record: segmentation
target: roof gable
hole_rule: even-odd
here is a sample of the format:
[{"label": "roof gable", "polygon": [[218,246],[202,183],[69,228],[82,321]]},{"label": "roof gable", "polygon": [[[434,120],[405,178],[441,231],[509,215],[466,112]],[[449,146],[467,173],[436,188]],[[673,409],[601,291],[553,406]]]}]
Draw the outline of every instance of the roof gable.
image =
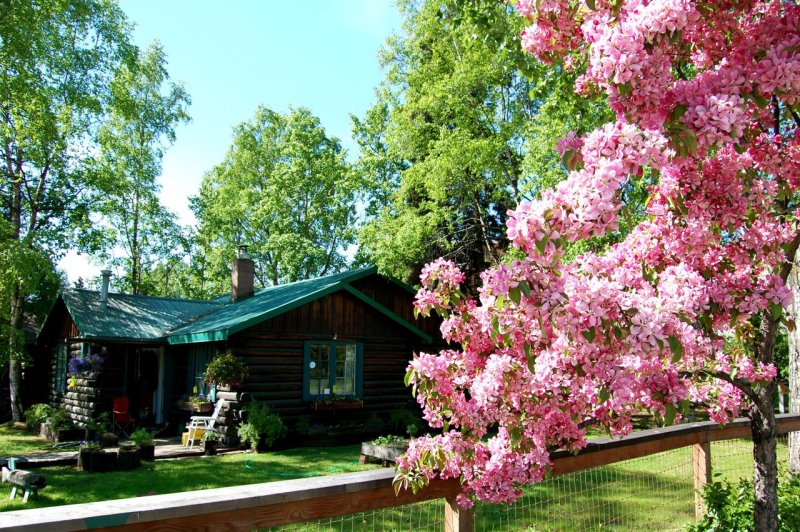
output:
[{"label": "roof gable", "polygon": [[346,290],[425,341],[430,343],[431,337],[410,323],[352,287],[349,283],[378,272],[376,267],[368,267],[337,274],[267,288],[244,300],[232,303],[191,323],[173,330],[166,338],[170,344],[224,341],[231,335],[305,304],[340,290]]}]

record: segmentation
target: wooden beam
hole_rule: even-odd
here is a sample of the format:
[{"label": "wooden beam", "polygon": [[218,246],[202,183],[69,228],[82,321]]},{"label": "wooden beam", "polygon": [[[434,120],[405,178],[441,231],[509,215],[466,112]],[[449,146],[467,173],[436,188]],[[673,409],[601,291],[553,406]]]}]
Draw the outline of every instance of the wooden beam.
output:
[{"label": "wooden beam", "polygon": [[474,532],[474,513],[472,509],[465,509],[460,507],[457,502],[455,497],[449,497],[445,499],[445,532]]},{"label": "wooden beam", "polygon": [[[221,528],[228,530],[247,530],[325,518],[414,503],[432,499],[453,499],[461,491],[458,480],[435,481],[416,494],[404,490],[396,497],[392,488],[393,470],[380,469],[370,471],[160,495],[0,513],[0,529],[55,531],[92,529],[113,530],[117,529],[138,530]],[[617,462],[687,446],[706,446],[713,441],[750,436],[749,420],[741,418],[722,428],[714,423],[696,423],[639,432],[623,439],[596,439],[583,451],[576,456],[563,452],[553,453],[555,475]],[[779,432],[800,431],[800,414],[777,415]],[[458,510],[457,520],[459,529],[466,527],[471,517]],[[702,459],[703,464],[710,459],[707,452]],[[448,512],[454,512],[453,501]]]},{"label": "wooden beam", "polygon": [[698,519],[702,517],[705,513],[705,507],[701,491],[704,486],[711,480],[712,471],[711,452],[711,446],[709,442],[692,445],[693,455],[693,470],[695,494],[695,514]]}]

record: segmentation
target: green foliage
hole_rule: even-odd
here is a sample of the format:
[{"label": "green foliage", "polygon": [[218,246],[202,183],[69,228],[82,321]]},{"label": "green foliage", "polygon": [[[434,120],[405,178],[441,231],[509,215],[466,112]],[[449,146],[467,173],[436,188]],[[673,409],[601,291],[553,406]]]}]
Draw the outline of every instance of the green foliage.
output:
[{"label": "green foliage", "polygon": [[107,432],[110,428],[111,422],[110,415],[111,414],[107,411],[101,413],[95,418],[86,423],[86,428],[90,430],[94,430],[100,432]]},{"label": "green foliage", "polygon": [[264,403],[253,401],[243,409],[245,422],[240,425],[238,429],[238,435],[242,442],[249,442],[254,449],[260,438],[263,438],[265,445],[269,447],[276,441],[285,436],[288,431],[280,416],[271,412],[268,406]]},{"label": "green foliage", "polygon": [[[706,505],[707,511],[701,520],[687,529],[693,532],[738,530],[736,531],[754,531],[754,490],[752,481],[742,479],[737,482],[719,481],[711,482],[704,487],[702,493]],[[800,530],[800,477],[786,474],[780,480],[778,487],[778,529],[787,532]]]},{"label": "green foliage", "polygon": [[371,444],[376,445],[395,447],[407,447],[409,443],[407,439],[401,436],[391,435],[387,435],[385,436],[381,436],[375,439],[370,442]]},{"label": "green foliage", "polygon": [[[104,259],[126,271],[119,288],[130,293],[158,293],[162,287],[160,283],[152,283],[148,274],[157,265],[169,263],[185,245],[176,216],[160,204],[158,194],[160,188],[156,180],[161,172],[161,162],[165,148],[174,141],[176,126],[189,120],[186,108],[191,100],[182,85],[171,82],[166,69],[166,56],[160,44],[154,42],[147,50],[138,54],[135,61],[120,67],[110,85],[111,89],[110,117],[100,130],[99,139],[101,150],[97,163],[97,171],[104,176],[105,187],[97,201],[108,230],[109,238],[105,240]],[[116,250],[124,250],[125,257],[113,257],[106,255]]]},{"label": "green foliage", "polygon": [[389,423],[392,430],[397,433],[405,432],[412,436],[418,434],[425,426],[424,422],[419,416],[414,414],[411,410],[404,408],[393,410],[390,414]]},{"label": "green foliage", "polygon": [[245,363],[236,357],[229,351],[225,353],[219,354],[208,364],[205,373],[205,382],[218,385],[228,385],[234,382],[241,382],[249,373],[248,369]]},{"label": "green foliage", "polygon": [[47,424],[51,431],[57,431],[74,427],[74,422],[63,407],[58,409],[53,409],[53,410],[47,419]]},{"label": "green foliage", "polygon": [[543,67],[521,49],[518,38],[522,21],[507,4],[482,0],[428,0],[420,2],[401,2],[405,34],[389,41],[382,57],[389,73],[378,91],[378,101],[362,120],[354,119],[354,134],[362,153],[355,167],[376,177],[371,192],[373,200],[367,207],[368,221],[360,232],[358,261],[376,263],[382,271],[413,282],[422,264],[442,255],[455,260],[473,283],[478,271],[503,259],[507,246],[505,234],[506,211],[521,200],[533,198],[568,175],[565,167],[554,150],[556,141],[570,131],[586,132],[613,116],[606,104],[574,95],[573,85],[576,74]]},{"label": "green foliage", "polygon": [[28,427],[35,431],[38,431],[40,425],[46,421],[54,412],[53,407],[48,404],[41,403],[33,405],[26,410],[24,414],[26,423]]},{"label": "green foliage", "polygon": [[355,239],[354,225],[361,180],[349,167],[338,139],[328,136],[317,118],[307,108],[290,108],[287,115],[260,106],[251,120],[235,127],[233,143],[223,161],[205,175],[198,195],[192,198],[192,207],[199,223],[198,240],[202,257],[202,276],[219,292],[227,292],[230,266],[239,245],[245,244],[256,265],[256,285],[266,286],[295,281],[339,271],[347,265],[345,250]]},{"label": "green foliage", "polygon": [[154,433],[143,428],[139,428],[130,435],[130,439],[135,445],[140,446],[149,446],[154,445]]},{"label": "green foliage", "polygon": [[109,84],[117,67],[132,58],[135,51],[129,40],[130,27],[118,5],[110,0],[38,1],[3,2],[0,8],[0,90],[3,112],[0,130],[0,236],[0,317],[3,321],[4,358],[10,361],[12,415],[16,420],[22,417],[22,402],[18,384],[21,380],[23,318],[30,300],[54,279],[52,264],[70,247],[94,250],[101,236],[93,224],[93,194],[102,184],[102,179],[88,164],[96,148],[95,137],[110,100]]}]

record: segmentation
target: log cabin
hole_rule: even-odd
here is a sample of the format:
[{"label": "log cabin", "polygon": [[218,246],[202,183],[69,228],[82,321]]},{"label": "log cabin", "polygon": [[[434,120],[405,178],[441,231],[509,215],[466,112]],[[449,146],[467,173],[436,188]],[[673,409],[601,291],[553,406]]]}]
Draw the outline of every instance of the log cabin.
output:
[{"label": "log cabin", "polygon": [[[231,295],[205,301],[109,293],[110,271],[104,271],[101,291],[70,289],[61,292],[44,322],[37,340],[44,360],[37,360],[38,379],[47,382],[47,395],[38,401],[64,407],[77,424],[85,424],[102,412],[111,410],[113,397],[128,396],[132,415],[147,426],[180,425],[190,414],[175,406],[188,394],[213,393],[229,402],[220,423],[225,440],[234,440],[238,409],[248,398],[266,402],[290,427],[340,423],[345,420],[363,423],[368,419],[386,422],[392,411],[413,405],[413,399],[402,381],[414,352],[434,350],[440,343],[439,325],[433,318],[413,317],[413,288],[379,273],[373,266],[254,291],[254,262],[243,254],[233,262]],[[249,374],[235,390],[212,390],[204,381],[205,368],[216,354],[229,351],[247,364]],[[103,356],[101,370],[87,379],[68,375],[70,359],[91,353]],[[359,408],[335,411],[336,402],[350,397]]]}]

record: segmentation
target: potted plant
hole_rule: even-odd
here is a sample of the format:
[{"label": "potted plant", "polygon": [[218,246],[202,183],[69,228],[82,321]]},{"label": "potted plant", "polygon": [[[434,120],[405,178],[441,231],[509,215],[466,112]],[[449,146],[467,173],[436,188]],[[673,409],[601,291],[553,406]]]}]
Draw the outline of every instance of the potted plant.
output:
[{"label": "potted plant", "polygon": [[256,450],[256,452],[262,452],[275,443],[279,439],[286,435],[287,429],[279,415],[272,413],[267,405],[253,400],[242,412],[245,422],[240,425],[237,432],[240,439],[245,444],[249,443],[252,449]]},{"label": "potted plant", "polygon": [[216,455],[219,442],[219,435],[214,431],[206,431],[203,435],[202,440],[204,444],[204,455],[209,456]]},{"label": "potted plant", "polygon": [[85,428],[85,439],[89,441],[96,441],[99,439],[99,435],[109,431],[110,425],[110,413],[106,411],[100,414],[95,418],[87,422]]},{"label": "potted plant", "polygon": [[46,434],[48,439],[59,442],[72,441],[79,441],[84,437],[85,433],[84,429],[76,429],[73,421],[68,413],[63,408],[52,411],[46,422]]},{"label": "potted plant", "polygon": [[71,358],[68,364],[67,371],[67,375],[69,378],[69,384],[71,388],[78,384],[78,379],[95,379],[101,374],[104,358],[98,354],[90,353],[88,354],[80,354]]},{"label": "potted plant", "polygon": [[241,383],[249,373],[247,366],[239,359],[232,354],[230,350],[222,354],[218,354],[209,364],[206,369],[205,376],[205,382],[220,387],[234,387]]},{"label": "potted plant", "polygon": [[91,442],[82,442],[80,445],[78,457],[78,467],[87,472],[93,471],[92,466],[92,458],[94,453],[102,452],[99,444]]},{"label": "potted plant", "polygon": [[154,461],[154,434],[144,428],[140,428],[133,432],[130,436],[131,441],[140,449],[140,459],[146,461]]}]

